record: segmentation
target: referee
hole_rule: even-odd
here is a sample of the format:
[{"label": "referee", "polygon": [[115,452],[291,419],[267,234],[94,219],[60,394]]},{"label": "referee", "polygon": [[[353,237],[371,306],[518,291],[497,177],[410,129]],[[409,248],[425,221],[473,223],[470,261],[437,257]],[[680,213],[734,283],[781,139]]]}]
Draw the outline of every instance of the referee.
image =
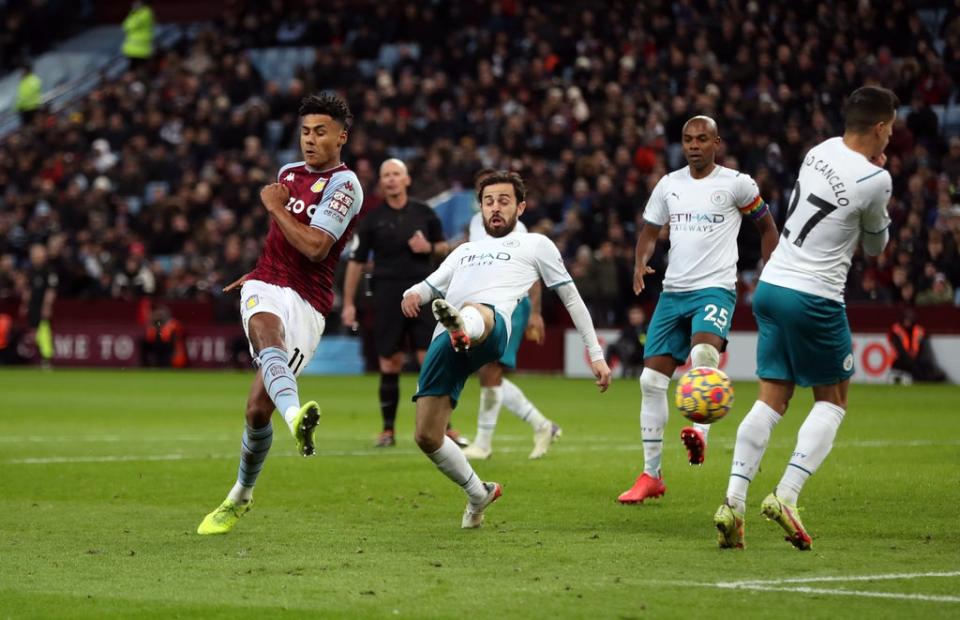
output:
[{"label": "referee", "polygon": [[353,327],[357,322],[355,299],[364,264],[372,251],[374,262],[371,285],[373,296],[375,344],[379,360],[380,380],[379,392],[383,429],[375,445],[379,447],[395,446],[395,421],[399,398],[399,378],[408,344],[416,351],[418,362],[422,363],[436,324],[430,312],[421,313],[417,318],[409,319],[403,316],[400,307],[403,291],[426,278],[434,268],[434,258],[443,258],[450,249],[444,238],[440,220],[427,204],[409,198],[408,191],[411,181],[406,165],[400,159],[388,159],[380,166],[379,183],[385,204],[372,211],[358,226],[344,280],[342,323]]}]

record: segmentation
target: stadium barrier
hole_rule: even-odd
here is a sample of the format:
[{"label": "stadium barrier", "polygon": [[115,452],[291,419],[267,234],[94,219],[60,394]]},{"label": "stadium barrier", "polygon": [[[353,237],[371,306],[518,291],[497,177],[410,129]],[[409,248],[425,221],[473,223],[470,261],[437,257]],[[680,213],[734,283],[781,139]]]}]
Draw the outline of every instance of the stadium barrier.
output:
[{"label": "stadium barrier", "polygon": [[[884,333],[853,333],[854,374],[851,381],[857,383],[887,383],[891,381],[890,368],[895,355]],[[758,336],[756,332],[731,332],[726,352],[721,355],[720,367],[734,380],[754,380],[756,376],[756,348]],[[952,383],[960,385],[960,335],[935,335],[930,338],[934,356]],[[564,375],[568,377],[591,377],[589,358],[578,333],[568,328],[564,335]],[[605,348],[620,336],[617,330],[600,329],[597,334],[601,344]],[[622,368],[615,360],[611,365],[615,376],[622,376]],[[689,368],[689,358],[687,364],[676,371],[680,374]]]},{"label": "stadium barrier", "polygon": [[[92,367],[133,368],[143,366],[142,358],[144,330],[135,323],[118,325],[105,323],[57,323],[53,331],[54,349],[53,364],[58,367]],[[237,326],[206,326],[201,329],[186,329],[184,337],[188,368],[209,369],[250,368],[248,345],[242,331]],[[363,374],[364,367],[360,338],[332,335],[325,335],[315,355],[303,371],[305,375],[323,375]],[[38,354],[32,343],[22,340],[18,347],[19,356],[28,360],[38,360]]]},{"label": "stadium barrier", "polygon": [[[145,332],[144,325],[146,300],[90,300],[60,299],[55,304],[53,327],[55,353],[53,363],[58,366],[135,367],[141,365],[141,342]],[[235,299],[226,298],[212,301],[154,300],[154,304],[163,303],[183,326],[189,368],[209,369],[250,368],[247,344],[235,313]],[[892,358],[885,334],[890,325],[903,313],[897,306],[848,306],[848,316],[855,330],[855,381],[881,382],[886,380]],[[552,317],[544,343],[540,346],[528,343],[521,347],[518,358],[518,370],[551,373],[563,372],[568,376],[588,376],[590,366],[584,361],[579,336],[570,327],[566,314],[561,311]],[[916,307],[917,318],[931,336],[935,356],[953,383],[960,383],[960,310],[951,306]],[[323,338],[315,358],[303,372],[310,374],[357,374],[364,371],[362,340],[355,336],[335,334],[332,328]],[[729,351],[724,357],[725,369],[735,379],[752,379],[754,375],[756,328],[749,307],[740,306],[735,313]],[[7,314],[22,331],[17,304],[8,300],[0,302],[0,314]],[[616,330],[600,329],[598,335],[605,346],[618,336]],[[23,343],[19,348],[22,357],[37,362],[36,351]]]}]

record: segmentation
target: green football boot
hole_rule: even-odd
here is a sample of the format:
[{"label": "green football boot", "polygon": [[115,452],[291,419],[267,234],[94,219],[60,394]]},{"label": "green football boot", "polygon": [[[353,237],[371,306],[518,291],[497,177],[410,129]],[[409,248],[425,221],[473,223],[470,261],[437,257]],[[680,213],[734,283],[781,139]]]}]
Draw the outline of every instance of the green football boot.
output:
[{"label": "green football boot", "polygon": [[320,418],[321,413],[317,402],[313,401],[309,401],[302,406],[294,421],[293,428],[293,434],[296,441],[298,452],[302,456],[307,457],[315,455],[314,435]]},{"label": "green football boot", "polygon": [[197,529],[197,533],[201,535],[215,535],[228,533],[236,524],[242,515],[249,511],[254,500],[238,503],[228,498],[216,509],[205,517]]},{"label": "green football boot", "polygon": [[784,538],[798,549],[803,550],[811,549],[812,539],[805,529],[799,517],[797,506],[785,503],[777,497],[775,493],[771,493],[762,501],[761,512],[766,518],[779,524],[788,535]]}]

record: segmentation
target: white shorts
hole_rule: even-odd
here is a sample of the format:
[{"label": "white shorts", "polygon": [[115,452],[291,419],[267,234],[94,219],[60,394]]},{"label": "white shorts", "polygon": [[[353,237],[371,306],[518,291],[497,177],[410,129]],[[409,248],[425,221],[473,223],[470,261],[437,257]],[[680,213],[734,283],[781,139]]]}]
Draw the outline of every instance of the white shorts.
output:
[{"label": "white shorts", "polygon": [[[241,315],[244,331],[249,341],[249,320],[253,315],[263,312],[271,313],[279,317],[283,325],[285,338],[285,347],[289,357],[289,366],[297,376],[312,359],[325,328],[325,320],[323,315],[291,288],[282,287],[256,280],[248,280],[243,285],[241,291]],[[251,356],[256,360],[257,356],[251,343],[250,350]]]}]

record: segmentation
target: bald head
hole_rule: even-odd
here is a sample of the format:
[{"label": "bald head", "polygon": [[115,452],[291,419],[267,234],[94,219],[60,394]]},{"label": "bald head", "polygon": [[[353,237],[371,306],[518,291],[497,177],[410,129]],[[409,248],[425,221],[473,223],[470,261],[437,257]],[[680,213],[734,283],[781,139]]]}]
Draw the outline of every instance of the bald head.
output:
[{"label": "bald head", "polygon": [[408,170],[405,164],[402,160],[395,158],[390,158],[383,162],[380,167],[380,175],[382,176],[387,169],[397,169],[404,175],[408,175]]},{"label": "bald head", "polygon": [[704,115],[697,115],[687,120],[683,127],[682,132],[686,133],[689,128],[693,130],[692,125],[699,125],[696,131],[698,130],[710,133],[714,136],[718,136],[718,128],[715,120],[708,116]]},{"label": "bald head", "polygon": [[701,178],[711,173],[715,166],[715,154],[720,141],[716,122],[708,116],[699,115],[691,118],[684,125],[682,131],[682,145],[684,154],[694,178]]},{"label": "bald head", "polygon": [[411,185],[411,180],[404,162],[394,157],[383,162],[380,167],[379,181],[382,192],[390,206],[397,208],[404,206],[407,200],[407,188]]}]

